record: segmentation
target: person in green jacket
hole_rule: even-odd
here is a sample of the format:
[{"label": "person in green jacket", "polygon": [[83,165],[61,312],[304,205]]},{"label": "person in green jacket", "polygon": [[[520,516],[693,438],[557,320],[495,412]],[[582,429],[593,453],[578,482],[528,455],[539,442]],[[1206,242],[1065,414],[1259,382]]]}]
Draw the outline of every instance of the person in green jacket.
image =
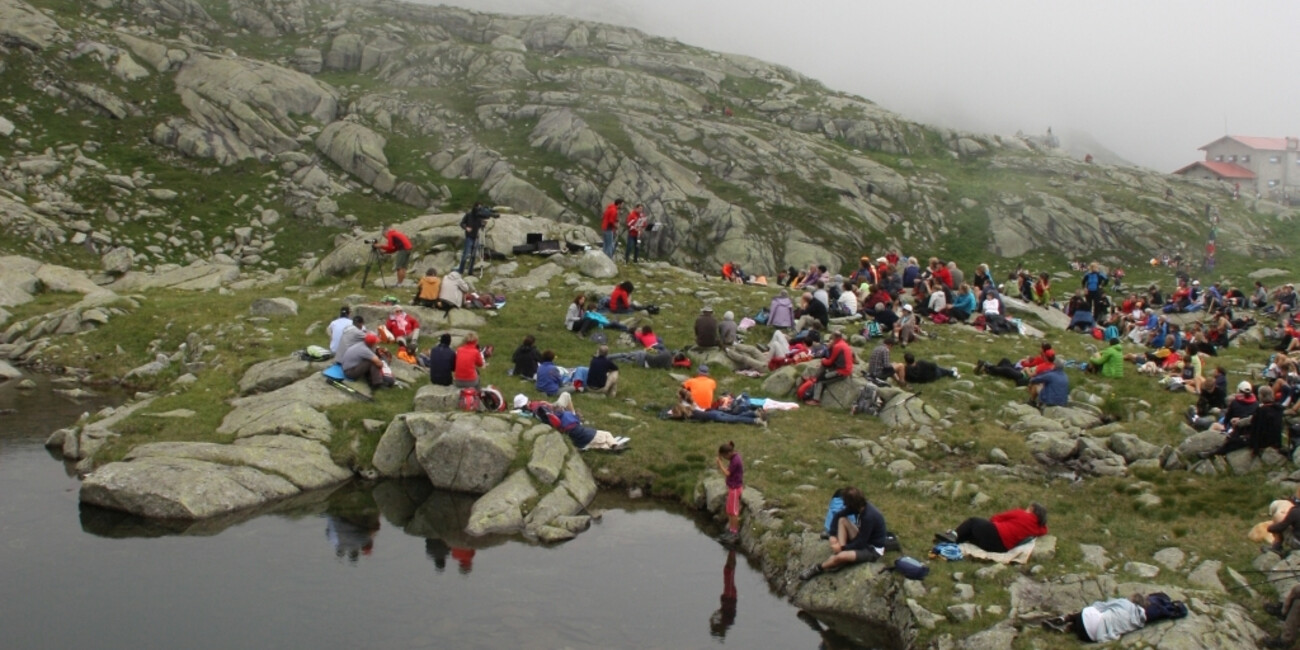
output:
[{"label": "person in green jacket", "polygon": [[1124,362],[1122,347],[1119,338],[1113,338],[1109,340],[1109,346],[1089,360],[1090,371],[1099,372],[1103,376],[1109,378],[1121,378],[1123,374],[1123,366]]}]

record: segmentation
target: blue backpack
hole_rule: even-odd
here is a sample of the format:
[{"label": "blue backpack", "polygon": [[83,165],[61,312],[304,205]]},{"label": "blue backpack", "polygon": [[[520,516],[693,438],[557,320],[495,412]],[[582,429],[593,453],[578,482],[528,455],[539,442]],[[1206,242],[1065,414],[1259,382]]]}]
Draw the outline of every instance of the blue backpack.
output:
[{"label": "blue backpack", "polygon": [[948,561],[960,561],[964,559],[964,555],[959,546],[956,544],[948,542],[941,542],[936,544],[930,552],[932,557],[939,557]]},{"label": "blue backpack", "polygon": [[928,575],[930,570],[928,566],[909,556],[904,556],[897,559],[892,567],[885,569],[897,572],[907,579],[914,580],[922,580]]},{"label": "blue backpack", "polygon": [[1188,609],[1182,601],[1175,601],[1167,594],[1163,592],[1156,592],[1148,595],[1144,609],[1148,623],[1166,618],[1177,619],[1187,617]]}]

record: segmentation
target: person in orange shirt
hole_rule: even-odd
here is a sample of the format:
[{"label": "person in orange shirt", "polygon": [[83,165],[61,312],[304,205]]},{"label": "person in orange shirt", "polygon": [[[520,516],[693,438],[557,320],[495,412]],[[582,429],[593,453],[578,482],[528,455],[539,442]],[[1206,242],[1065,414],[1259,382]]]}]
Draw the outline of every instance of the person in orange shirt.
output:
[{"label": "person in orange shirt", "polygon": [[716,389],[716,381],[709,377],[709,369],[708,365],[700,364],[697,376],[684,382],[683,386],[689,393],[696,407],[705,410],[711,409],[714,399],[714,393]]}]

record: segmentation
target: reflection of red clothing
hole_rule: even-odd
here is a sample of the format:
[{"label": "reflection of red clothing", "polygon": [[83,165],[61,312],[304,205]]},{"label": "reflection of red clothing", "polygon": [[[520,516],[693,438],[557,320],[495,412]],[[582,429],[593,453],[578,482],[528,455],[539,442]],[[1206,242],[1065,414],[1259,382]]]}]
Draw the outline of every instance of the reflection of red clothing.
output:
[{"label": "reflection of red clothing", "polygon": [[473,549],[456,547],[451,549],[450,554],[458,563],[462,570],[471,570],[476,551]]},{"label": "reflection of red clothing", "polygon": [[611,231],[616,229],[618,224],[618,218],[619,206],[611,202],[606,208],[603,214],[602,221],[602,231]]},{"label": "reflection of red clothing", "polygon": [[622,286],[616,285],[611,292],[609,302],[609,306],[610,310],[616,312],[630,310],[630,297],[628,293]]}]

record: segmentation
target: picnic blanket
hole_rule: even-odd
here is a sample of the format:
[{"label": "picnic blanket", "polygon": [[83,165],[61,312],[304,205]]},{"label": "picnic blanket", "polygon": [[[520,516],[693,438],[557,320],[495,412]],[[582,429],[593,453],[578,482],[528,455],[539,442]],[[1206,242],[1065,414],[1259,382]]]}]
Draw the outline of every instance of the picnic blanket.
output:
[{"label": "picnic blanket", "polygon": [[959,546],[965,557],[1006,564],[1023,564],[1027,563],[1034,549],[1036,540],[1030,538],[1028,542],[1023,542],[1007,552],[997,553],[987,551],[969,542],[963,543]]}]

